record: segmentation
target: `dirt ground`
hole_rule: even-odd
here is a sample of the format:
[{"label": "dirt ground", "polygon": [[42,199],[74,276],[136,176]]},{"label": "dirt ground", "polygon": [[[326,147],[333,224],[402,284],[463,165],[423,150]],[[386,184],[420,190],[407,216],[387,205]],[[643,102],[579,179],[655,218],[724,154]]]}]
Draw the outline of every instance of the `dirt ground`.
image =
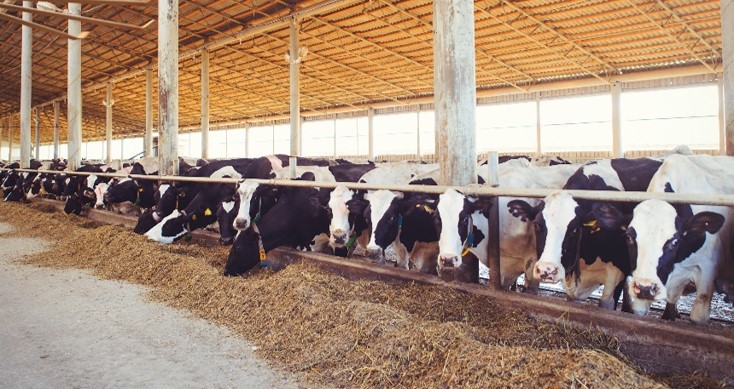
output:
[{"label": "dirt ground", "polygon": [[64,387],[84,388],[95,387],[221,387],[260,388],[268,387],[289,388],[299,386],[294,376],[276,371],[254,356],[252,345],[224,328],[145,298],[147,288],[120,281],[100,280],[81,270],[43,268],[16,263],[19,257],[46,250],[50,245],[44,240],[2,236],[13,228],[8,224],[0,223],[0,357],[0,381],[3,388]]}]

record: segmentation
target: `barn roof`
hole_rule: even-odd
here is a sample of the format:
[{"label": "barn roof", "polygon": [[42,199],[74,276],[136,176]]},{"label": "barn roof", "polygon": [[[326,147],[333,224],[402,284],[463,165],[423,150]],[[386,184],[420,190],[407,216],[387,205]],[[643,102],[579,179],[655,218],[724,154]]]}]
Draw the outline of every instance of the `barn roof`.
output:
[{"label": "barn roof", "polygon": [[[433,96],[432,1],[428,0],[245,0],[180,1],[179,32],[180,73],[179,122],[182,127],[199,125],[201,113],[200,69],[202,48],[210,51],[210,125],[284,116],[289,112],[289,66],[284,55],[288,52],[290,16],[305,16],[301,21],[300,43],[308,49],[301,63],[301,109],[306,114],[337,108],[356,109],[377,103],[394,103],[397,107],[417,98]],[[510,87],[520,90],[554,81],[592,78],[606,81],[615,76],[632,72],[699,65],[713,72],[722,59],[719,0],[492,0],[475,2],[476,80],[478,92]],[[151,67],[156,86],[157,24],[143,30],[117,28],[83,22],[82,29],[91,33],[82,43],[83,135],[85,139],[103,137],[105,84],[113,81],[114,135],[144,133],[145,120],[145,68]],[[51,142],[52,100],[65,98],[67,83],[67,39],[34,29],[32,106],[41,106],[42,142]],[[21,25],[0,19],[0,117],[18,113],[20,97]],[[140,25],[157,18],[157,0],[143,5],[85,4],[83,16]],[[34,22],[66,31],[66,18],[34,14]],[[61,128],[66,129],[65,107],[62,103]],[[158,103],[154,92],[154,112]],[[19,16],[16,10],[6,14]]]}]

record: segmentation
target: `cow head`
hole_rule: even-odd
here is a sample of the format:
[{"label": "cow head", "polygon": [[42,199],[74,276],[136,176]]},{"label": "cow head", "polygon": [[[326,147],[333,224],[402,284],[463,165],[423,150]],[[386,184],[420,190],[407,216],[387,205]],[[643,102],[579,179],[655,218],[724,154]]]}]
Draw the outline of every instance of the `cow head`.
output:
[{"label": "cow head", "polygon": [[129,178],[124,178],[119,180],[115,179],[110,183],[104,198],[110,203],[118,203],[127,202],[136,203],[138,196],[138,186],[135,181]]},{"label": "cow head", "polygon": [[245,181],[239,184],[236,195],[239,199],[239,207],[232,224],[236,230],[242,231],[251,227],[254,221],[258,220],[270,209],[275,205],[280,192],[280,187],[269,185],[262,185],[256,182],[249,181]]},{"label": "cow head", "polygon": [[174,210],[173,212],[164,218],[157,224],[145,233],[145,236],[152,240],[156,241],[163,244],[171,244],[176,240],[184,236],[188,231],[180,220],[181,218],[181,214],[178,210]]},{"label": "cow head", "polygon": [[105,197],[109,187],[109,183],[102,182],[97,184],[94,188],[95,202],[94,207],[98,209],[104,208],[106,204]]},{"label": "cow head", "polygon": [[561,191],[549,195],[538,205],[532,206],[523,200],[513,200],[508,203],[510,213],[524,221],[535,223],[536,247],[539,260],[534,267],[534,277],[542,282],[555,283],[564,279],[568,273],[579,274],[573,270],[578,266],[580,242],[583,231],[583,226],[585,219],[585,214],[577,202],[566,192]]},{"label": "cow head", "polygon": [[235,238],[236,232],[233,226],[233,222],[239,210],[240,198],[238,194],[235,194],[231,199],[223,201],[220,205],[217,211],[217,221],[219,226],[220,236],[220,243],[223,245],[232,245]]},{"label": "cow head", "polygon": [[141,214],[134,229],[135,233],[142,234],[148,231],[174,210],[179,208],[180,203],[186,199],[186,193],[182,188],[168,184],[162,184],[158,191],[158,195],[159,199],[156,206],[147,210]]},{"label": "cow head", "polygon": [[[484,240],[488,226],[488,209],[491,205],[491,200],[468,197],[453,189],[449,189],[438,197],[439,198],[434,219],[436,229],[439,235],[439,244],[438,267],[439,275],[443,268],[459,268],[462,264],[462,258],[470,250],[477,247]],[[486,246],[486,242],[482,243]]]},{"label": "cow head", "polygon": [[365,197],[369,204],[365,210],[365,217],[370,226],[370,240],[367,247],[369,257],[375,257],[384,255],[384,250],[398,238],[398,230],[402,227],[401,202],[404,197],[403,193],[384,190],[379,190],[374,192],[368,193]]},{"label": "cow head", "polygon": [[706,211],[693,215],[688,205],[675,207],[666,202],[658,200],[648,200],[641,203],[634,209],[633,217],[627,232],[627,241],[632,267],[632,279],[630,285],[630,292],[634,298],[645,300],[664,299],[667,295],[666,284],[675,264],[681,262],[703,247],[708,234],[716,234],[723,225],[725,217],[720,214]]},{"label": "cow head", "polygon": [[348,241],[365,228],[367,223],[364,218],[364,212],[368,204],[364,197],[363,192],[350,190],[341,185],[335,188],[330,194],[328,205],[328,210],[330,219],[329,232],[329,243],[332,248],[336,249],[344,247],[348,244]]}]

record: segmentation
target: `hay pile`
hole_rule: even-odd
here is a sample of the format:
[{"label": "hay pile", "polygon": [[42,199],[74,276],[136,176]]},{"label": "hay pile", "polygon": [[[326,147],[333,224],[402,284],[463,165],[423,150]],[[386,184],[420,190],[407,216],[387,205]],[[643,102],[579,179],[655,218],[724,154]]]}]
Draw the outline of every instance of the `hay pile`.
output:
[{"label": "hay pile", "polygon": [[432,286],[387,283],[374,281],[349,281],[305,264],[291,266],[277,273],[259,269],[243,277],[227,278],[220,274],[229,248],[219,247],[205,248],[190,244],[163,246],[149,241],[122,227],[93,224],[87,219],[56,213],[43,213],[22,205],[1,203],[0,220],[12,223],[17,229],[15,234],[40,236],[55,243],[52,255],[36,255],[27,261],[45,266],[88,268],[105,278],[126,280],[156,288],[150,293],[153,297],[233,329],[258,347],[258,354],[302,376],[312,383],[343,387],[438,387],[453,386],[486,387],[664,387],[624,362],[615,339],[591,330],[583,331],[537,321],[498,306],[488,299]]}]

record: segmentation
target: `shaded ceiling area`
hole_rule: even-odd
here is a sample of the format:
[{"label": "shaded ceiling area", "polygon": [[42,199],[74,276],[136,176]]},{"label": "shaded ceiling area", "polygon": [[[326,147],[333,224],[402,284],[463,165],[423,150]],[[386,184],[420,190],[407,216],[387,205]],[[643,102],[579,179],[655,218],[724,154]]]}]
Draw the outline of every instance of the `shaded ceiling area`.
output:
[{"label": "shaded ceiling area", "polygon": [[[301,63],[301,113],[312,114],[339,107],[361,109],[372,103],[394,102],[397,107],[416,97],[430,97],[433,93],[433,58],[432,0],[409,0],[327,1],[199,0],[180,2],[179,29],[179,122],[182,127],[199,126],[201,113],[201,49],[210,50],[210,125],[279,117],[289,114],[289,65],[285,57],[289,47],[289,15],[309,14],[300,20],[300,44],[308,50]],[[607,81],[612,76],[634,72],[698,65],[714,71],[721,62],[720,0],[697,1],[627,0],[530,0],[524,1],[490,0],[475,2],[476,83],[478,91],[511,87],[521,91],[528,87],[553,81],[594,78]],[[91,33],[82,43],[83,136],[86,140],[104,137],[106,83],[113,81],[114,135],[140,135],[145,128],[145,67],[153,68],[153,124],[157,125],[157,23],[144,30],[123,29],[82,22],[82,29]],[[67,39],[34,29],[32,105],[40,109],[43,144],[52,140],[53,100],[61,100],[61,140],[66,138]],[[12,126],[17,134],[20,95],[21,25],[0,19],[0,119],[13,115]],[[157,18],[157,1],[142,5],[83,5],[83,16],[140,25]],[[35,22],[61,30],[68,30],[65,17],[34,15]],[[18,11],[6,11],[8,15],[19,16]],[[7,129],[7,118],[0,124]],[[66,3],[54,3],[61,9]]]}]

